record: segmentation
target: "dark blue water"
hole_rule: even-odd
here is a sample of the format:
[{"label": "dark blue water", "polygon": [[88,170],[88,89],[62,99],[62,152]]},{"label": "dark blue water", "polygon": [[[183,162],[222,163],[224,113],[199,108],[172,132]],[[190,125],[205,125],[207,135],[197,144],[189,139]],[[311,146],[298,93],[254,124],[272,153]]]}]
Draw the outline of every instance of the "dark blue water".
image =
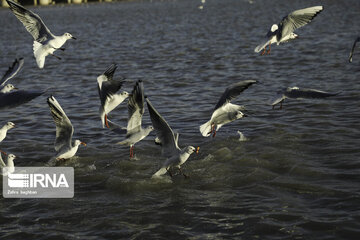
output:
[{"label": "dark blue water", "polygon": [[[30,8],[40,15],[54,34],[71,33],[79,39],[66,43],[66,52],[56,51],[62,60],[48,56],[43,70],[38,69],[32,54],[32,38],[8,9],[0,9],[0,68],[3,73],[16,57],[25,57],[24,69],[10,82],[22,89],[48,89],[47,93],[31,102],[13,109],[0,111],[0,125],[12,120],[17,126],[0,145],[1,149],[16,154],[16,166],[44,166],[54,154],[55,127],[45,99],[53,93],[73,123],[75,130],[74,137],[85,141],[89,146],[79,149],[77,156],[63,165],[75,167],[75,195],[73,199],[0,199],[0,239],[223,239],[357,239],[360,235],[360,152],[359,148],[360,124],[360,50],[355,51],[352,64],[346,62],[354,39],[359,34],[360,2],[355,0],[341,1],[270,1],[208,0],[202,11],[198,9],[200,1],[135,2],[70,5]],[[96,78],[113,62],[119,65],[115,77],[125,76],[129,79],[122,88],[130,92],[136,79],[144,80],[145,93],[175,131],[180,132],[180,146],[192,145],[201,147],[199,154],[191,156],[182,169],[191,178],[185,179],[180,175],[160,181],[149,180],[165,160],[161,157],[159,147],[153,143],[154,134],[134,146],[137,161],[129,161],[129,148],[114,144],[125,137],[102,128],[98,112],[99,104]],[[242,93],[233,103],[245,105],[250,116],[227,125],[218,132],[215,139],[203,138],[197,128],[209,119],[213,108],[224,89],[232,83],[252,78],[261,82]],[[324,5],[324,11],[310,24],[296,31],[300,39],[278,46],[273,46],[270,56],[258,56],[253,51],[271,25],[293,10],[314,5]],[[269,104],[280,88],[293,86],[314,88],[332,92],[341,91],[341,95],[323,100],[286,100],[283,110],[272,110]],[[126,103],[110,113],[110,119],[121,125],[126,125],[127,113]],[[243,142],[239,141],[238,129],[250,140]],[[151,124],[146,110],[143,126]]]}]

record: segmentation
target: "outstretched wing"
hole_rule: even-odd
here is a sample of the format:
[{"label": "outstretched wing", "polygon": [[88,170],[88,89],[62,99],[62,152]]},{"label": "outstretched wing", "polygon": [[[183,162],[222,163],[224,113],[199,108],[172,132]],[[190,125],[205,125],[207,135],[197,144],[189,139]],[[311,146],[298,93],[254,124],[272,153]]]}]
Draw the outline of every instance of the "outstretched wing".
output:
[{"label": "outstretched wing", "polygon": [[71,143],[72,137],[74,130],[72,125],[69,119],[66,115],[64,111],[56,99],[52,96],[50,96],[47,100],[47,102],[50,108],[50,110],[56,126],[56,137],[54,147],[55,145],[55,150],[58,151],[63,147],[71,147]]},{"label": "outstretched wing", "polygon": [[230,102],[242,92],[250,86],[255,83],[257,83],[257,81],[255,80],[244,80],[246,81],[241,81],[232,85],[226,89],[224,93],[223,93],[214,109],[215,110]]},{"label": "outstretched wing", "polygon": [[15,59],[15,60],[10,68],[9,66],[9,68],[0,81],[0,86],[4,86],[6,82],[12,78],[19,72],[22,67],[24,63],[24,59],[22,58],[19,59]]},{"label": "outstretched wing", "polygon": [[146,98],[146,100],[151,120],[157,136],[160,140],[162,148],[162,155],[169,158],[169,157],[173,156],[174,153],[179,150],[178,143],[178,133],[176,136],[173,131],[169,125],[166,121],[158,112],[153,106],[148,98]]},{"label": "outstretched wing", "polygon": [[128,120],[127,131],[128,135],[130,133],[139,131],[141,128],[142,117],[144,113],[144,91],[143,84],[142,80],[138,80],[135,85],[131,94],[128,101]]},{"label": "outstretched wing", "polygon": [[10,7],[10,9],[14,14],[22,23],[25,27],[28,32],[32,35],[35,41],[39,42],[43,42],[49,39],[54,37],[54,36],[46,26],[40,17],[36,14],[17,3],[11,0],[6,0]]},{"label": "outstretched wing", "polygon": [[5,94],[0,93],[0,109],[2,109],[13,108],[25,103],[26,103],[39,96],[43,94],[44,92],[34,92],[28,91],[21,90],[17,91],[13,91],[8,93],[3,93]]},{"label": "outstretched wing", "polygon": [[357,37],[354,42],[350,53],[349,60],[350,64],[352,62],[352,58],[357,42],[359,42],[360,41],[360,37]]},{"label": "outstretched wing", "polygon": [[300,89],[296,87],[292,88],[288,88],[285,93],[284,93],[286,97],[293,98],[324,98],[334,96],[340,94],[338,93],[332,93],[314,89],[308,89],[306,88]]},{"label": "outstretched wing", "polygon": [[295,31],[297,29],[309,23],[323,10],[323,6],[315,6],[311,7],[294,11],[282,19],[282,20],[279,24],[279,29],[281,29],[281,36],[286,36],[291,33]]},{"label": "outstretched wing", "polygon": [[113,95],[122,87],[123,81],[114,81],[113,78],[114,73],[117,68],[117,64],[113,64],[108,67],[108,68],[102,75],[98,76],[97,80],[98,84],[98,91],[102,107],[103,105],[104,107],[107,98],[112,96]]}]

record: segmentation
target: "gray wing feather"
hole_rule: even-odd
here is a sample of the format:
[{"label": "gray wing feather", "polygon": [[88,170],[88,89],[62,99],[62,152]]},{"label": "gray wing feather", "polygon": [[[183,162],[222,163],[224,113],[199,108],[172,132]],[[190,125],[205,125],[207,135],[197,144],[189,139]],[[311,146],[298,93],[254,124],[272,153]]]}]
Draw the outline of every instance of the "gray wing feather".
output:
[{"label": "gray wing feather", "polygon": [[119,125],[113,122],[108,119],[108,122],[110,130],[111,130],[116,133],[119,134],[126,134],[127,132],[126,128],[122,127]]},{"label": "gray wing feather", "polygon": [[215,110],[221,107],[225,104],[230,102],[235,98],[242,92],[250,86],[255,83],[257,83],[257,81],[255,80],[244,80],[246,81],[241,81],[232,85],[226,89],[224,93],[223,93],[214,109]]},{"label": "gray wing feather", "polygon": [[133,133],[131,132],[138,131],[141,127],[141,125],[142,117],[144,113],[144,93],[143,82],[140,80],[138,80],[135,85],[132,92],[131,96],[129,97],[128,104],[128,122],[127,129],[128,133]]},{"label": "gray wing feather", "polygon": [[359,42],[360,41],[360,37],[357,37],[354,42],[350,53],[349,60],[350,64],[352,62],[352,58],[357,42]]},{"label": "gray wing feather", "polygon": [[20,59],[15,59],[11,67],[9,67],[7,71],[4,75],[0,81],[0,86],[4,86],[6,82],[12,78],[19,72],[22,67],[24,63],[24,59],[22,58],[18,58]]},{"label": "gray wing feather", "polygon": [[332,93],[318,90],[314,89],[307,89],[305,88],[301,89],[297,88],[293,88],[291,89],[287,89],[285,93],[284,91],[285,96],[289,98],[324,98],[338,95],[340,93]]},{"label": "gray wing feather", "polygon": [[16,107],[22,104],[26,103],[39,96],[43,94],[45,92],[34,92],[19,90],[20,91],[15,91],[7,93],[4,94],[0,93],[0,109],[4,109]]},{"label": "gray wing feather", "polygon": [[101,105],[104,106],[106,101],[107,97],[111,97],[113,95],[122,87],[123,81],[115,81],[113,80],[113,76],[117,68],[117,64],[113,64],[108,67],[108,68],[103,74],[98,77],[98,91],[101,102]]},{"label": "gray wing feather", "polygon": [[54,37],[54,36],[46,26],[38,15],[27,9],[22,6],[21,5],[10,0],[6,0],[10,7],[10,9],[14,14],[22,23],[25,27],[28,32],[33,36],[34,40],[40,42],[40,43]]},{"label": "gray wing feather", "polygon": [[160,140],[162,148],[162,155],[166,157],[171,157],[178,149],[179,151],[178,144],[178,134],[175,136],[174,132],[166,121],[158,112],[153,106],[148,98],[146,98],[146,100],[151,120],[157,136]]},{"label": "gray wing feather", "polygon": [[74,130],[74,129],[69,119],[60,105],[57,101],[53,96],[50,96],[47,100],[47,102],[50,108],[50,110],[56,126],[56,137],[54,146],[56,151],[59,151],[61,148],[66,147],[71,147],[71,142]]},{"label": "gray wing feather", "polygon": [[0,154],[0,166],[1,168],[6,167],[6,165],[2,158],[1,153]]},{"label": "gray wing feather", "polygon": [[291,33],[295,31],[297,29],[309,23],[323,10],[323,6],[313,6],[315,7],[311,7],[294,11],[282,19],[282,20],[279,24],[279,29],[281,29],[282,30],[278,32],[281,33],[281,36],[286,36]]}]

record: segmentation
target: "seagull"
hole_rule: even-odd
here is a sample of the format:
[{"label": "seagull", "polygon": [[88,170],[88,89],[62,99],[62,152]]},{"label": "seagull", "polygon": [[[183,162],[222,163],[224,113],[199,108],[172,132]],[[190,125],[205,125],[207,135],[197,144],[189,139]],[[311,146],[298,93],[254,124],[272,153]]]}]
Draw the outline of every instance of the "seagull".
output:
[{"label": "seagull", "polygon": [[26,91],[22,90],[18,91],[12,91],[18,89],[12,84],[8,83],[6,84],[7,80],[8,81],[12,78],[19,72],[22,67],[24,63],[23,57],[19,59],[15,59],[14,63],[9,68],[0,81],[0,109],[4,109],[18,106],[31,100],[43,94],[44,92],[43,90],[42,92],[36,91]]},{"label": "seagull", "polygon": [[124,91],[120,93],[116,93],[121,87],[124,81],[114,81],[113,78],[114,73],[117,67],[115,64],[111,64],[106,71],[97,78],[98,86],[98,91],[101,102],[101,105],[99,109],[99,112],[102,123],[103,129],[106,125],[110,129],[107,119],[107,115],[113,110],[127,98],[129,94],[128,92]]},{"label": "seagull", "polygon": [[310,89],[304,88],[301,89],[297,87],[289,87],[280,91],[278,97],[274,100],[272,104],[271,104],[274,110],[276,104],[277,106],[280,102],[280,109],[282,109],[282,105],[283,101],[287,98],[292,99],[305,99],[324,98],[334,96],[339,94],[339,92],[337,93],[331,93],[314,89]]},{"label": "seagull", "polygon": [[[0,150],[0,168],[2,168],[2,174],[3,176],[7,176],[9,174],[14,172],[15,171],[14,160],[17,157],[13,154],[8,154]],[[2,158],[1,153],[4,153],[2,154],[7,155],[7,163],[6,165]]]},{"label": "seagull", "polygon": [[9,130],[15,127],[15,124],[12,122],[8,122],[1,128],[0,129],[0,143],[5,139],[8,131]]},{"label": "seagull", "polygon": [[128,101],[128,119],[126,139],[122,141],[117,143],[117,144],[130,146],[130,158],[134,157],[134,144],[140,141],[149,135],[152,130],[154,130],[153,126],[149,126],[143,129],[141,125],[143,115],[145,110],[144,107],[144,91],[143,84],[142,80],[138,80],[135,85],[131,94]]},{"label": "seagull", "polygon": [[295,30],[309,23],[323,10],[323,6],[315,6],[307,8],[298,10],[292,12],[288,15],[283,18],[279,24],[273,24],[266,36],[267,40],[256,47],[254,51],[258,53],[263,49],[262,55],[265,54],[266,46],[270,46],[268,51],[267,54],[269,54],[271,50],[271,44],[276,43],[278,45],[283,42],[286,42],[298,38],[298,35],[294,33]]},{"label": "seagull", "polygon": [[6,82],[12,78],[19,72],[22,67],[24,63],[24,59],[22,58],[18,58],[20,59],[15,59],[15,60],[12,65],[13,66],[10,66],[2,78],[1,77],[0,84],[0,93],[1,91],[5,85]]},{"label": "seagull", "polygon": [[179,148],[178,143],[179,134],[177,133],[175,134],[169,125],[166,121],[157,111],[153,106],[147,97],[146,100],[152,123],[155,130],[158,138],[161,142],[162,151],[162,155],[167,158],[167,159],[162,166],[163,167],[154,174],[153,173],[153,178],[162,176],[168,172],[171,177],[170,167],[175,167],[179,169],[180,173],[187,177],[181,170],[181,165],[185,163],[192,153],[196,152],[198,154],[200,147],[196,148],[192,146],[188,146],[182,149]]},{"label": "seagull", "polygon": [[352,58],[357,42],[359,42],[360,40],[360,36],[356,38],[353,44],[353,46],[350,53],[349,60],[350,64],[352,62]]},{"label": "seagull", "polygon": [[18,19],[24,26],[28,32],[32,35],[34,39],[33,46],[33,50],[37,65],[41,70],[44,66],[45,62],[45,57],[50,54],[54,56],[59,59],[61,58],[53,54],[57,49],[64,50],[63,46],[67,40],[72,39],[77,39],[69,33],[65,33],[60,36],[54,36],[46,26],[40,17],[36,14],[17,3],[11,0],[6,0],[9,5],[10,9]]},{"label": "seagull", "polygon": [[200,131],[204,137],[208,137],[213,133],[214,138],[217,130],[223,126],[223,125],[246,116],[246,115],[240,111],[245,109],[243,106],[233,104],[229,103],[235,98],[243,91],[249,87],[253,84],[258,82],[255,80],[244,80],[246,81],[241,81],[232,85],[226,89],[220,98],[214,109],[213,113],[210,120],[204,124],[200,126]]},{"label": "seagull", "polygon": [[74,129],[69,119],[60,105],[54,96],[50,96],[47,100],[53,118],[56,126],[56,137],[54,147],[57,152],[56,157],[55,155],[56,160],[64,160],[73,157],[76,153],[80,144],[86,146],[86,144],[80,140],[76,140],[72,144],[72,138]]}]

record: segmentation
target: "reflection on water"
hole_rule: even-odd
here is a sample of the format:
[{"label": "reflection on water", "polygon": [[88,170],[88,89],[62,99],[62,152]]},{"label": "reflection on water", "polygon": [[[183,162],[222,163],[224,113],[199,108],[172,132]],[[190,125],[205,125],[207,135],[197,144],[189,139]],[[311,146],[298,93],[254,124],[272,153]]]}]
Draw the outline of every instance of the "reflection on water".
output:
[{"label": "reflection on water", "polygon": [[[229,238],[310,239],[347,238],[359,233],[359,167],[360,103],[359,64],[354,53],[353,64],[347,64],[347,58],[358,29],[355,23],[360,21],[358,1],[264,1],[237,1],[233,0],[209,1],[205,3],[203,10],[199,10],[200,1],[135,2],[73,5],[61,5],[34,8],[54,34],[71,33],[79,40],[66,43],[66,52],[59,52],[61,61],[49,56],[43,70],[38,69],[32,55],[32,38],[8,9],[0,9],[1,41],[0,67],[3,73],[16,57],[25,57],[24,69],[10,82],[22,89],[48,89],[48,93],[25,105],[0,113],[0,125],[10,120],[18,124],[1,144],[1,149],[17,154],[16,166],[43,166],[54,154],[55,127],[45,99],[51,93],[57,98],[73,123],[75,130],[74,136],[88,143],[88,147],[79,149],[78,156],[63,164],[75,168],[75,198],[66,200],[54,199],[0,199],[0,239],[74,239],[164,238],[179,239]],[[154,133],[135,146],[136,161],[128,160],[129,148],[114,144],[125,137],[101,128],[98,112],[99,104],[96,79],[112,62],[119,65],[116,75],[128,77],[123,89],[130,92],[136,79],[144,80],[145,93],[175,131],[180,132],[180,146],[195,145],[201,147],[199,155],[192,155],[183,170],[191,177],[185,180],[181,175],[152,182],[149,177],[161,166],[160,148],[153,143]],[[226,87],[235,82],[252,78],[261,82],[242,93],[234,102],[246,106],[250,116],[223,127],[214,139],[203,138],[197,128],[208,120],[215,104]],[[325,10],[309,25],[298,30],[299,40],[273,47],[270,56],[260,56],[252,52],[271,25],[293,10],[322,3]],[[283,110],[272,110],[270,104],[277,91],[287,86],[295,86],[342,92],[337,97],[316,101],[287,100]],[[126,126],[127,106],[123,104],[109,115],[110,119],[119,124]],[[143,126],[152,124],[146,110]],[[248,140],[240,141],[237,131],[241,131]]]}]

